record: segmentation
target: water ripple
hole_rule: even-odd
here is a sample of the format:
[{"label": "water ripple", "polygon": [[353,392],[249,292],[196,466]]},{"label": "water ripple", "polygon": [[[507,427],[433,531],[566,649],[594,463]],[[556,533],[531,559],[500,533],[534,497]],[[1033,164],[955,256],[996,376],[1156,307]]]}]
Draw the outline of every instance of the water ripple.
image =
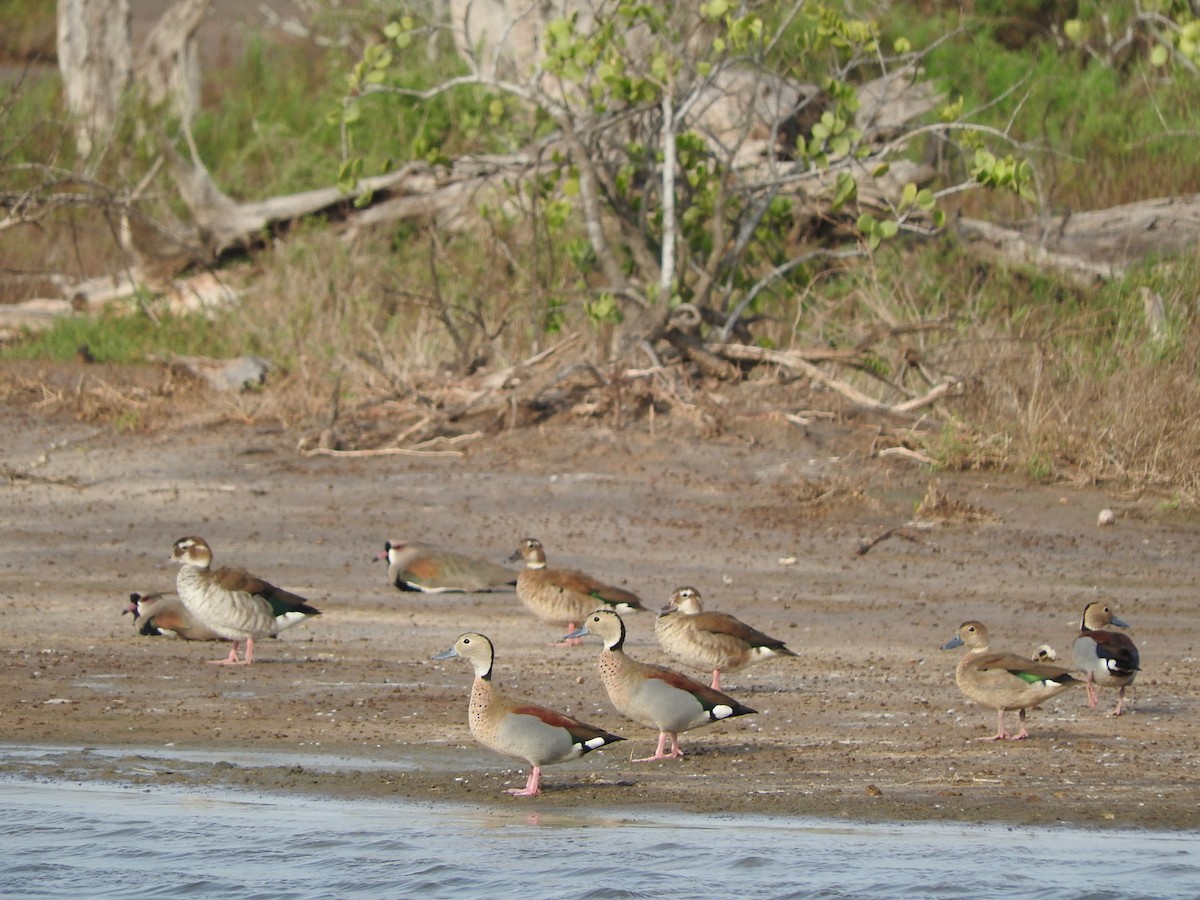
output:
[{"label": "water ripple", "polygon": [[[0,781],[0,894],[30,898],[229,897],[280,900],[393,897],[600,900],[623,898],[764,898],[1013,898],[1179,900],[1200,896],[1200,843],[1195,832],[1087,831],[1069,828],[1015,829],[930,823],[849,826],[781,819],[640,814],[596,816],[486,809],[220,794],[219,798],[191,789],[145,790],[62,782]],[[1094,884],[1097,861],[1121,860],[1104,868],[1103,891]],[[980,859],[987,859],[981,882]]]}]

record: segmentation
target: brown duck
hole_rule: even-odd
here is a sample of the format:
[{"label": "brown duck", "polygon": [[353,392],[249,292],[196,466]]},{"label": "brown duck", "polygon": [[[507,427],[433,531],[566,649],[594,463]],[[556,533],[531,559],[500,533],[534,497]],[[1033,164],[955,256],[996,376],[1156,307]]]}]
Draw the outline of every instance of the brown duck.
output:
[{"label": "brown duck", "polygon": [[[966,645],[968,651],[956,666],[955,679],[961,691],[969,698],[998,711],[998,732],[980,740],[1023,739],[1028,737],[1025,722],[1027,709],[1053,697],[1080,682],[1064,668],[1015,654],[990,650],[988,629],[979,621],[967,621],[959,627],[955,636],[943,646],[944,650]],[[1005,729],[1005,711],[1018,710],[1020,727],[1015,735]]]},{"label": "brown duck", "polygon": [[[516,592],[519,599],[535,616],[544,621],[564,628],[566,633],[572,632],[593,609],[604,607],[624,612],[646,609],[638,596],[631,592],[602,582],[577,570],[547,567],[544,547],[537,539],[527,538],[509,560],[524,558],[525,566],[517,578]],[[581,639],[570,639],[565,637],[556,645],[572,645],[581,643]]]},{"label": "brown duck", "polygon": [[540,791],[542,766],[575,759],[587,753],[623,738],[546,707],[508,698],[493,682],[494,648],[490,638],[474,632],[461,635],[452,647],[435,655],[433,659],[464,658],[472,665],[475,675],[469,703],[469,726],[473,737],[484,746],[503,755],[525,760],[531,766],[525,787],[506,791],[518,796],[536,796]]},{"label": "brown duck", "polygon": [[778,656],[797,656],[780,639],[773,638],[726,613],[702,610],[700,593],[693,587],[681,587],[673,592],[669,602],[661,611],[655,623],[655,633],[663,649],[689,667],[712,671],[711,688],[721,690],[720,677],[722,671],[734,671],[758,661]]}]

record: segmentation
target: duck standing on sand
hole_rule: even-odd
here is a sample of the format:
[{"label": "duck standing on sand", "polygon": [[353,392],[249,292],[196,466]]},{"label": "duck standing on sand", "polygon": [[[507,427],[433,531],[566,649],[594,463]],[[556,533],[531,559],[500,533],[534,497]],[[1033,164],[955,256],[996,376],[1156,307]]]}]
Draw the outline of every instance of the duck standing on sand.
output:
[{"label": "duck standing on sand", "polygon": [[[683,757],[677,734],[720,720],[758,712],[704,684],[668,668],[631,659],[624,653],[625,627],[619,615],[612,610],[597,609],[588,616],[584,626],[568,637],[599,636],[604,644],[599,663],[601,680],[612,703],[621,713],[636,722],[657,729],[659,733],[657,748],[652,756],[631,761],[640,762]],[[670,753],[665,752],[667,739],[671,742]]]},{"label": "duck standing on sand", "polygon": [[[229,656],[212,663],[226,665],[250,665],[253,661],[254,640],[277,634],[281,627],[279,618],[290,624],[321,613],[304,598],[281,589],[239,568],[211,568],[213,554],[204,538],[189,536],[175,541],[171,559],[181,565],[177,578],[177,591],[186,609],[197,622],[234,643]],[[245,644],[244,659],[237,658],[240,644]]]},{"label": "duck standing on sand", "polygon": [[[526,538],[509,561],[524,558],[525,567],[518,576],[516,588],[518,599],[539,619],[565,628],[567,633],[575,631],[577,625],[593,610],[599,607],[605,607],[624,612],[646,609],[637,595],[621,588],[606,584],[578,570],[548,567],[544,547],[536,538]],[[582,640],[564,636],[555,646],[578,645]]]},{"label": "duck standing on sand", "polygon": [[[1025,722],[1027,709],[1053,697],[1080,682],[1065,668],[1033,660],[1016,654],[991,651],[987,627],[977,621],[967,621],[959,627],[955,636],[941,648],[945,650],[965,645],[969,649],[956,666],[955,677],[957,685],[966,696],[983,705],[998,709],[998,730],[995,735],[980,739],[989,741],[1003,739],[1022,740],[1028,737]],[[1005,711],[1018,710],[1020,727],[1016,734],[1010,734],[1005,728]]]},{"label": "duck standing on sand", "polygon": [[777,656],[797,656],[781,640],[773,638],[726,613],[702,610],[700,593],[693,587],[681,587],[673,592],[669,602],[660,612],[655,624],[655,632],[662,648],[689,667],[712,671],[711,688],[721,690],[720,679],[722,671],[734,671],[755,662]]},{"label": "duck standing on sand", "polygon": [[1084,610],[1079,634],[1072,644],[1072,656],[1076,665],[1087,674],[1086,688],[1089,707],[1094,708],[1097,704],[1096,685],[1119,688],[1118,702],[1111,716],[1122,716],[1126,686],[1133,683],[1140,668],[1140,656],[1136,645],[1126,634],[1105,630],[1107,626],[1130,627],[1117,617],[1108,604],[1098,601],[1088,603]]},{"label": "duck standing on sand", "polygon": [[542,766],[575,759],[587,753],[623,738],[546,707],[507,698],[493,682],[494,647],[490,639],[482,634],[471,632],[460,635],[453,647],[432,656],[436,661],[461,656],[472,665],[475,676],[470,697],[468,722],[472,735],[479,743],[500,754],[524,760],[531,766],[525,787],[506,791],[517,796],[537,796],[540,792]]}]

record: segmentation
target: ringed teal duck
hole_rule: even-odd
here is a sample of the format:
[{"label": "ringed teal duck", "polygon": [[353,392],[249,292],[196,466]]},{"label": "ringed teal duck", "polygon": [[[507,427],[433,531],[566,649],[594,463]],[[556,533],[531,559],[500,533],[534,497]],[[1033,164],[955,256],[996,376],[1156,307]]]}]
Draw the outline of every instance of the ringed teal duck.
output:
[{"label": "ringed teal duck", "polygon": [[[610,609],[597,609],[587,616],[584,626],[568,637],[598,636],[604,644],[599,663],[601,680],[614,707],[629,719],[660,731],[654,755],[631,761],[638,762],[683,757],[677,734],[720,720],[753,713],[757,711],[706,685],[668,668],[631,659],[624,651],[625,627],[621,617]],[[671,742],[670,753],[665,752],[667,739]]]},{"label": "ringed teal duck", "polygon": [[506,791],[517,796],[536,796],[540,791],[542,766],[575,759],[587,753],[623,738],[546,707],[508,698],[493,682],[494,647],[490,639],[482,634],[471,632],[461,635],[452,647],[433,656],[435,660],[462,657],[472,665],[475,675],[469,703],[469,725],[472,736],[482,745],[503,755],[525,760],[531,767],[525,787]]},{"label": "ringed teal duck", "polygon": [[1089,708],[1098,705],[1096,685],[1119,688],[1118,702],[1111,716],[1122,716],[1126,686],[1133,683],[1140,668],[1140,657],[1136,645],[1126,634],[1105,630],[1107,626],[1130,627],[1117,617],[1107,603],[1097,601],[1088,603],[1084,610],[1079,634],[1072,644],[1072,655],[1075,665],[1086,673],[1086,688]]},{"label": "ringed teal duck", "polygon": [[[607,607],[624,612],[646,609],[637,595],[621,588],[606,584],[578,570],[548,567],[543,544],[535,538],[526,538],[509,561],[523,557],[525,567],[517,577],[516,591],[519,600],[539,619],[563,627],[569,634],[593,610],[599,607]],[[572,645],[581,643],[580,639],[564,636],[556,645]]]},{"label": "ringed teal duck", "polygon": [[[987,627],[977,621],[967,621],[959,627],[955,636],[941,648],[945,650],[965,645],[968,650],[956,667],[955,678],[957,685],[967,697],[998,711],[998,730],[996,734],[980,740],[1023,739],[1029,737],[1025,725],[1026,709],[1037,705],[1080,682],[1065,668],[1033,660],[1016,654],[991,651]],[[1005,730],[1004,718],[1007,710],[1018,710],[1020,727],[1015,735]]]},{"label": "ringed teal duck", "polygon": [[660,612],[655,624],[655,633],[663,649],[689,667],[712,672],[711,688],[721,690],[720,679],[722,671],[734,671],[755,662],[777,656],[797,656],[780,639],[773,638],[726,613],[702,610],[700,593],[693,587],[680,587],[673,592],[669,602]]}]

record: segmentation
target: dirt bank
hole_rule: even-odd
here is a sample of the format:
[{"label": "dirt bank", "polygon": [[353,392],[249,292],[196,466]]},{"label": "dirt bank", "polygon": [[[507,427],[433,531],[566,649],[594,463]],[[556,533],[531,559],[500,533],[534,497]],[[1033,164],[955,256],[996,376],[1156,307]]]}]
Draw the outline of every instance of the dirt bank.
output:
[{"label": "dirt bank", "polygon": [[[1197,524],[1154,497],[1119,497],[1069,486],[1043,487],[980,475],[935,475],[913,462],[869,459],[872,427],[762,424],[706,441],[687,433],[561,428],[525,431],[474,443],[461,457],[304,458],[287,429],[222,422],[200,415],[149,435],[122,434],[112,426],[51,417],[12,390],[0,412],[4,538],[0,551],[0,698],[10,774],[231,785],[352,796],[431,798],[548,808],[651,807],[882,819],[948,819],[1180,828],[1200,827],[1195,601]],[[698,587],[708,603],[788,641],[800,658],[768,661],[727,678],[728,691],[761,712],[686,734],[683,761],[632,765],[626,744],[545,771],[545,794],[533,800],[506,797],[502,789],[524,783],[521,767],[474,746],[465,727],[470,670],[461,660],[430,661],[465,629],[486,632],[498,646],[497,678],[505,687],[624,734],[642,756],[655,736],[612,711],[596,676],[597,643],[569,650],[545,645],[557,635],[528,616],[512,594],[426,596],[397,592],[371,560],[386,538],[420,537],[500,561],[527,535],[541,538],[552,563],[575,566],[635,590],[655,609],[682,583]],[[965,618],[981,618],[1004,646],[1027,653],[1046,640],[1065,653],[1086,601],[1111,599],[1141,649],[1144,664],[1125,717],[1108,719],[1112,691],[1093,712],[1078,689],[1031,713],[1029,742],[979,743],[994,727],[994,713],[964,700],[952,682],[957,653],[938,650]],[[122,609],[129,591],[171,589],[170,544],[184,534],[203,534],[221,563],[240,565],[310,598],[325,614],[259,647],[259,662],[246,670],[209,666],[222,646],[137,637]],[[941,486],[946,514],[858,554],[859,542],[909,522],[933,480]],[[648,613],[629,617],[631,655],[663,662]],[[1102,507],[1116,510],[1114,526],[1096,526]]]}]

